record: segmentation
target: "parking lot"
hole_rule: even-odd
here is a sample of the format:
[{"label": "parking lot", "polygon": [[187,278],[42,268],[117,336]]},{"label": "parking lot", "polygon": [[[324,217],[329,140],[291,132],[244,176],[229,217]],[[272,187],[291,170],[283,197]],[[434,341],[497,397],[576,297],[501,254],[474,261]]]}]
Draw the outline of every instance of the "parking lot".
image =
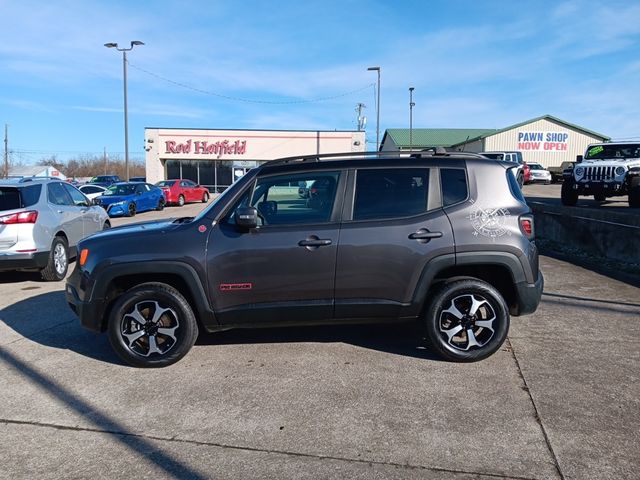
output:
[{"label": "parking lot", "polygon": [[[124,366],[112,352],[106,337],[83,330],[64,299],[64,283],[42,283],[33,274],[0,273],[0,434],[3,460],[0,478],[114,478],[139,476],[161,478],[449,478],[453,479],[492,478],[544,479],[549,478],[638,478],[640,436],[640,289],[550,257],[540,258],[546,284],[542,302],[536,314],[512,318],[510,337],[499,352],[478,364],[455,364],[441,361],[422,343],[416,326],[346,326],[243,330],[201,335],[193,350],[179,363],[161,370],[142,370]],[[114,225],[163,217],[195,215],[202,203],[115,220]],[[533,187],[556,189],[554,185]]]}]

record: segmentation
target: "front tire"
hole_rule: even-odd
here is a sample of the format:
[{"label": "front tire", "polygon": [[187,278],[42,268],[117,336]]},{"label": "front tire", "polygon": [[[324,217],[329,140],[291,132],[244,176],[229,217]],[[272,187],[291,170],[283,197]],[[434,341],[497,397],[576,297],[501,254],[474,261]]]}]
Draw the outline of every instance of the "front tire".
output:
[{"label": "front tire", "polygon": [[48,281],[60,281],[64,279],[67,273],[69,260],[68,255],[68,248],[67,241],[62,237],[58,236],[54,238],[49,255],[48,262],[45,268],[40,271],[43,280]]},{"label": "front tire", "polygon": [[632,208],[640,208],[640,177],[636,177],[631,179],[628,198],[629,206]]},{"label": "front tire", "polygon": [[179,195],[178,200],[178,206],[180,207],[184,206],[185,202],[185,197],[183,195]]},{"label": "front tire", "polygon": [[561,201],[563,205],[568,206],[576,206],[578,199],[578,193],[572,189],[573,182],[569,181],[563,181],[561,189]]},{"label": "front tire", "polygon": [[202,199],[202,203],[207,203],[209,199],[209,194],[206,192],[204,192]]},{"label": "front tire", "polygon": [[134,202],[132,202],[128,205],[127,216],[130,217],[134,217],[136,214],[136,206]]},{"label": "front tire", "polygon": [[109,316],[108,327],[109,341],[120,358],[128,364],[136,367],[151,368],[163,367],[173,364],[186,355],[196,341],[198,329],[195,317],[189,304],[179,291],[169,285],[161,283],[144,283],[127,291],[118,298]]},{"label": "front tire", "polygon": [[488,357],[499,349],[507,337],[510,321],[508,308],[501,294],[491,285],[478,279],[465,279],[447,282],[436,292],[427,308],[424,316],[427,338],[438,353],[447,360],[458,362],[474,362]]}]

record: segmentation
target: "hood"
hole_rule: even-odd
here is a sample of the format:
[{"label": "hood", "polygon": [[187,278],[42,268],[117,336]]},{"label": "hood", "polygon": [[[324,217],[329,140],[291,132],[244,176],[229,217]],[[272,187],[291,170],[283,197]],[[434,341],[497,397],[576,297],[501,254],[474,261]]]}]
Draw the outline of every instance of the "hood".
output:
[{"label": "hood", "polygon": [[155,235],[174,230],[182,224],[179,219],[173,218],[163,220],[155,220],[120,226],[98,232],[90,237],[103,239],[108,238],[115,238],[125,236],[147,235],[151,234]]}]

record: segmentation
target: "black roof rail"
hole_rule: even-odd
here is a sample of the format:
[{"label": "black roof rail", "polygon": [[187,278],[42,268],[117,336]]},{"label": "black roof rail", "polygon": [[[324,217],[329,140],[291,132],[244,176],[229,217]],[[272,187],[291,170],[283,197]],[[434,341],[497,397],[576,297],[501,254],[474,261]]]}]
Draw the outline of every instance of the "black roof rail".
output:
[{"label": "black roof rail", "polygon": [[372,152],[351,152],[337,153],[315,154],[301,155],[277,159],[269,161],[264,164],[269,166],[299,162],[303,163],[310,162],[316,162],[334,160],[339,160],[350,157],[354,157],[363,158],[397,156],[401,151],[374,151]]},{"label": "black roof rail", "polygon": [[33,181],[38,180],[55,180],[63,182],[64,180],[60,179],[59,177],[45,176],[31,176],[29,177],[25,177],[19,178],[18,183],[24,183]]}]

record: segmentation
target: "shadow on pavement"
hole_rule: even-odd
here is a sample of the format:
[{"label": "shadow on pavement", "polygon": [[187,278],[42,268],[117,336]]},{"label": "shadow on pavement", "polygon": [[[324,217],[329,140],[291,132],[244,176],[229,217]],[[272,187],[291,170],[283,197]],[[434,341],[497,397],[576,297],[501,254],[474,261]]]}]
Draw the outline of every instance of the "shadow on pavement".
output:
[{"label": "shadow on pavement", "polygon": [[[215,345],[277,343],[334,343],[339,342],[392,354],[430,360],[441,360],[422,339],[420,327],[415,323],[388,324],[332,325],[301,327],[286,327],[230,330],[213,333],[200,333],[197,345]],[[96,360],[119,365],[123,365],[110,346],[106,335],[95,334],[81,327],[78,319],[69,308],[63,291],[42,294],[17,302],[0,311],[0,320],[23,337],[40,344],[58,349],[65,349]]]}]

